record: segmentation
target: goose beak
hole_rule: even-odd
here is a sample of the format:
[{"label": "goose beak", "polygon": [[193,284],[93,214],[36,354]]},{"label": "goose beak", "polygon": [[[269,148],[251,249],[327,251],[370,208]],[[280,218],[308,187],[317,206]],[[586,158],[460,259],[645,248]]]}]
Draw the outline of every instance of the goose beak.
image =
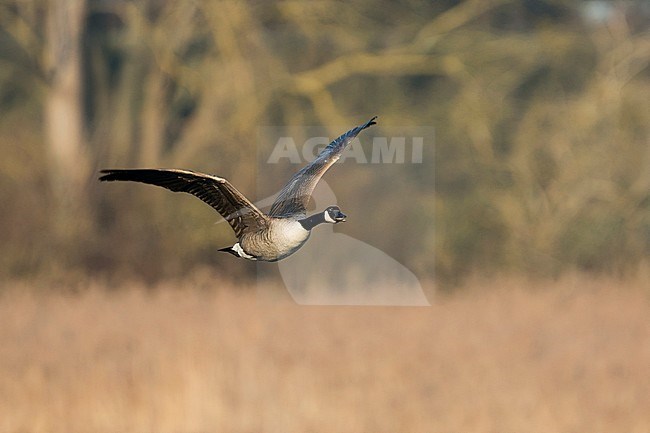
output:
[{"label": "goose beak", "polygon": [[336,217],[335,216],[335,220],[338,224],[338,222],[345,222],[347,217],[346,215],[339,211]]}]

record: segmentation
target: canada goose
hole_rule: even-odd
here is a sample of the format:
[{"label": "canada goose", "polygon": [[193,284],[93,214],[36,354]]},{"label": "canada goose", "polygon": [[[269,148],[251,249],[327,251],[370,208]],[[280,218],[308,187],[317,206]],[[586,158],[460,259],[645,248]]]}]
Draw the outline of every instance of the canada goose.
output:
[{"label": "canada goose", "polygon": [[329,206],[322,212],[306,217],[306,206],[317,183],[324,173],[337,161],[348,144],[363,130],[375,124],[376,115],[367,122],[350,130],[328,144],[311,163],[304,167],[293,176],[281,191],[267,214],[262,212],[227,180],[217,176],[179,169],[113,169],[101,170],[100,181],[135,181],[160,186],[175,192],[184,192],[194,195],[212,207],[230,224],[238,240],[234,245],[219,250],[250,260],[271,261],[278,261],[297,251],[308,239],[313,228],[322,223],[337,224],[346,220],[346,215],[342,213],[338,206]]}]

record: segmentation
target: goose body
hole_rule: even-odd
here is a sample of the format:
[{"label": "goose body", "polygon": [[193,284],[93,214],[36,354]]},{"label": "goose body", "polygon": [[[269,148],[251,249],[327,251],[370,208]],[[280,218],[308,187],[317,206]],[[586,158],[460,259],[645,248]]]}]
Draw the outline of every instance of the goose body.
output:
[{"label": "goose body", "polygon": [[100,181],[131,181],[145,183],[163,187],[172,191],[192,194],[212,207],[230,224],[238,240],[234,245],[219,250],[250,260],[271,261],[281,260],[297,251],[308,239],[313,228],[322,223],[336,224],[345,221],[346,217],[337,206],[329,206],[323,211],[310,216],[306,216],[306,208],[310,197],[317,183],[324,173],[337,161],[348,144],[363,130],[376,123],[374,117],[367,122],[350,130],[333,141],[319,153],[316,159],[296,173],[281,191],[267,214],[262,212],[227,180],[221,177],[187,170],[175,169],[113,169],[101,170]]},{"label": "goose body", "polygon": [[226,252],[234,251],[238,256],[253,260],[276,261],[286,257],[298,250],[308,239],[310,235],[310,231],[303,227],[301,223],[292,218],[272,219],[267,231],[263,230],[242,235],[237,243],[231,247],[225,249]]}]

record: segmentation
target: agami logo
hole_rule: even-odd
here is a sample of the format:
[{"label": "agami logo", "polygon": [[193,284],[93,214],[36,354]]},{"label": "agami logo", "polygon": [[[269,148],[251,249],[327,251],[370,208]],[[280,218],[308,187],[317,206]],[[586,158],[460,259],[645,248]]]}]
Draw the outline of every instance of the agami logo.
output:
[{"label": "agami logo", "polygon": [[[373,137],[369,155],[356,137],[342,153],[340,158],[341,162],[351,159],[360,164],[403,164],[408,162],[418,164],[423,162],[424,136],[409,137],[403,136],[394,136],[392,137]],[[331,141],[328,137],[318,136],[309,138],[299,145],[293,137],[283,136],[278,138],[269,157],[266,162],[270,164],[276,164],[285,159],[296,165],[313,161],[321,150]]]}]

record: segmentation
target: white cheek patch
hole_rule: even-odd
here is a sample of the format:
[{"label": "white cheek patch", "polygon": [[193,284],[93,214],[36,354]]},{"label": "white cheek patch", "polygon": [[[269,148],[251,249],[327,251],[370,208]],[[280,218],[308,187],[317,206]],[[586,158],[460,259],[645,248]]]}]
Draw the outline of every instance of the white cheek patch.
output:
[{"label": "white cheek patch", "polygon": [[336,221],[332,218],[331,217],[328,211],[324,211],[324,218],[326,222],[331,223],[336,223]]},{"label": "white cheek patch", "polygon": [[250,255],[245,252],[239,243],[239,241],[232,246],[232,250],[236,252],[240,257],[245,258],[251,260],[257,260],[255,257]]}]

